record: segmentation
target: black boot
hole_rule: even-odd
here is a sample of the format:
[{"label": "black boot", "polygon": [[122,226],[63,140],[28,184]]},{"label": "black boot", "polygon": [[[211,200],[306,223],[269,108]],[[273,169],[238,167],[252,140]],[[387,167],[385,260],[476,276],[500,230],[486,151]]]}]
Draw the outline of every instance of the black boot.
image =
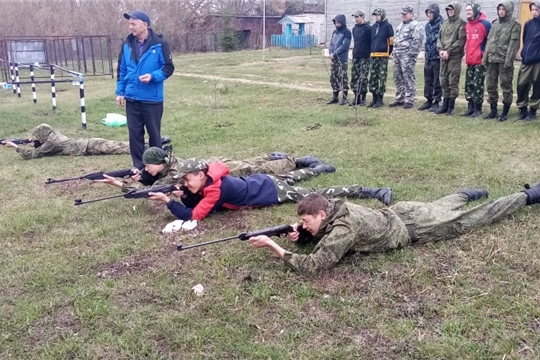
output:
[{"label": "black boot", "polygon": [[361,94],[358,105],[361,106],[365,106],[366,104],[366,93],[361,93]]},{"label": "black boot", "polygon": [[472,99],[469,99],[468,102],[468,107],[466,111],[462,114],[460,115],[463,117],[469,117],[474,113],[475,109],[475,105]]},{"label": "black boot", "polygon": [[489,194],[487,190],[483,189],[466,189],[468,190],[463,190],[458,192],[458,193],[462,193],[468,196],[468,201],[475,201],[483,198],[487,198]]},{"label": "black boot", "polygon": [[481,117],[482,113],[482,103],[474,103],[474,112],[472,113],[470,117],[474,118]]},{"label": "black boot", "polygon": [[162,146],[167,144],[171,143],[171,138],[169,137],[164,136],[160,138],[162,139],[161,140]]},{"label": "black boot", "polygon": [[334,166],[329,164],[320,163],[315,165],[310,166],[310,169],[314,170],[317,174],[332,173],[336,171],[336,170]]},{"label": "black boot", "polygon": [[173,147],[172,144],[167,144],[162,146],[162,150],[163,150],[168,153],[173,151]]},{"label": "black boot", "polygon": [[428,100],[418,108],[419,111],[430,110],[431,108],[433,103],[432,100]]},{"label": "black boot", "polygon": [[320,164],[322,164],[322,160],[311,155],[307,155],[299,158],[295,158],[295,161],[297,168],[302,168],[311,167]]},{"label": "black boot", "polygon": [[436,114],[446,114],[448,110],[449,100],[449,98],[444,98],[443,100],[443,104],[439,109],[439,110],[434,113]]},{"label": "black boot", "polygon": [[289,155],[283,152],[275,151],[276,152],[269,153],[268,156],[271,161],[273,161],[287,158],[288,156]]},{"label": "black boot", "polygon": [[505,121],[508,119],[508,115],[511,104],[503,104],[503,109],[501,114],[498,118],[498,121],[501,122]]},{"label": "black boot", "polygon": [[373,106],[373,108],[377,108],[382,106],[383,104],[383,95],[379,95],[378,94],[377,99],[376,103]]},{"label": "black boot", "polygon": [[430,109],[427,111],[435,113],[439,110],[440,106],[439,105],[439,101],[435,101],[432,105]]},{"label": "black boot", "polygon": [[339,102],[338,97],[339,92],[334,91],[333,94],[332,100],[331,98],[327,103],[328,104],[335,104]]},{"label": "black boot", "polygon": [[376,94],[372,94],[372,102],[367,105],[367,107],[373,107],[377,101],[377,96]]},{"label": "black boot", "polygon": [[354,91],[354,95],[353,99],[349,105],[350,106],[354,106],[359,105],[359,94],[355,92]]},{"label": "black boot", "polygon": [[533,120],[537,119],[537,109],[531,108],[530,107],[528,118],[528,120]]},{"label": "black boot", "polygon": [[395,100],[395,101],[389,104],[388,106],[390,107],[394,107],[403,106],[405,103],[401,101]]},{"label": "black boot", "polygon": [[540,203],[540,183],[538,183],[532,187],[531,188],[529,184],[525,184],[525,189],[527,190],[523,190],[527,195],[527,205],[530,205]]},{"label": "black boot", "polygon": [[349,91],[342,91],[342,99],[340,103],[340,105],[348,105],[349,103],[348,98],[347,100],[348,92]]},{"label": "black boot", "polygon": [[484,117],[486,118],[484,119],[494,119],[498,117],[498,111],[497,104],[490,104],[490,113]]},{"label": "black boot", "polygon": [[519,116],[517,120],[528,120],[528,117],[529,115],[527,107],[520,107],[519,109],[520,111]]},{"label": "black boot", "polygon": [[362,192],[360,196],[360,198],[373,198],[377,199],[383,203],[384,205],[388,206],[391,204],[392,198],[392,189],[387,187],[381,188],[370,188],[362,187]]},{"label": "black boot", "polygon": [[453,116],[455,113],[455,104],[456,98],[450,98],[449,100],[448,107],[448,111],[446,113],[447,116]]}]

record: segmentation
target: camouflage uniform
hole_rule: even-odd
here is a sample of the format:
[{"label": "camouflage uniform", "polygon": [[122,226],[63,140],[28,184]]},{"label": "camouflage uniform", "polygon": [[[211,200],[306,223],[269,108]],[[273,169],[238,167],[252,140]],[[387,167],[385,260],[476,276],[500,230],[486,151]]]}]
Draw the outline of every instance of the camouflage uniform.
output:
[{"label": "camouflage uniform", "polygon": [[386,91],[386,87],[388,72],[388,57],[372,57],[371,62],[369,84],[369,92],[378,96],[382,97]]},{"label": "camouflage uniform", "polygon": [[413,202],[400,202],[389,208],[378,210],[372,210],[365,207],[340,200],[331,200],[326,211],[327,217],[323,222],[319,231],[312,239],[318,242],[312,253],[308,255],[294,254],[286,251],[283,261],[294,270],[303,273],[312,273],[335,266],[350,249],[360,252],[379,252],[397,249],[413,244],[420,244],[454,238],[485,225],[499,221],[513,214],[527,204],[527,194],[521,192],[482,204],[473,208],[461,211],[457,209],[467,203],[469,198],[466,194],[460,193],[451,195],[431,203]]},{"label": "camouflage uniform", "polygon": [[353,60],[351,75],[351,87],[355,93],[366,94],[368,90],[368,80],[370,68],[370,58],[358,58]]},{"label": "camouflage uniform", "polygon": [[472,100],[475,104],[483,102],[484,92],[484,85],[485,75],[486,69],[484,65],[472,65],[467,67],[466,71],[465,92],[465,98],[468,100]]},{"label": "camouflage uniform", "polygon": [[383,105],[383,98],[386,91],[386,87],[388,70],[388,63],[389,57],[393,50],[394,44],[394,32],[393,28],[386,18],[386,11],[382,8],[376,8],[371,15],[381,15],[381,20],[374,23],[371,29],[372,36],[371,43],[371,63],[369,83],[369,90],[373,95],[373,102],[368,105],[368,107],[378,107]]},{"label": "camouflage uniform", "polygon": [[40,141],[41,145],[34,149],[17,148],[16,150],[21,156],[25,160],[47,156],[62,155],[80,156],[99,155],[112,155],[129,154],[129,143],[125,142],[111,141],[97,138],[73,140],[55,130],[50,126],[46,124],[41,124],[32,130],[31,139]]},{"label": "camouflage uniform", "polygon": [[486,67],[486,85],[489,96],[488,101],[490,104],[495,106],[495,113],[499,97],[498,90],[498,84],[499,76],[503,95],[503,103],[507,114],[509,108],[513,101],[513,92],[512,87],[514,72],[514,62],[520,45],[521,25],[512,17],[514,9],[514,5],[512,1],[502,1],[500,5],[504,6],[506,10],[506,16],[493,21],[492,28],[488,36],[486,47],[483,58],[483,63]]},{"label": "camouflage uniform", "polygon": [[348,68],[348,62],[342,63],[338,57],[334,57],[331,63],[331,68],[330,83],[332,88],[334,92],[345,91],[349,91]]},{"label": "camouflage uniform", "polygon": [[[394,68],[394,81],[397,90],[396,93],[395,104],[399,104],[403,103],[412,105],[415,101],[416,91],[415,68],[418,55],[422,44],[423,32],[423,26],[417,21],[413,19],[407,22],[402,22],[397,28],[395,33],[393,54]],[[402,11],[413,13],[413,9],[409,6],[405,6]]]}]

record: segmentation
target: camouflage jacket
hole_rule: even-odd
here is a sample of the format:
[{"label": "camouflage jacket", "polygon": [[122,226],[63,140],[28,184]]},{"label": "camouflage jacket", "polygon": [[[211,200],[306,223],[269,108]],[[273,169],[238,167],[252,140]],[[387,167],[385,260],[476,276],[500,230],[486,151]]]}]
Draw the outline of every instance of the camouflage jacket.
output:
[{"label": "camouflage jacket", "polygon": [[327,211],[327,217],[321,225],[319,232],[313,239],[318,242],[312,253],[308,255],[294,254],[287,251],[284,256],[284,263],[299,273],[312,273],[335,266],[351,248],[359,252],[376,252],[399,248],[408,245],[410,240],[406,226],[395,211],[391,209],[372,210],[362,206],[336,199],[330,201]]},{"label": "camouflage jacket", "polygon": [[146,186],[138,182],[132,182],[129,180],[122,185],[122,192],[128,192],[134,190],[139,190],[156,186],[163,185],[170,185],[177,184],[181,182],[180,173],[180,169],[183,163],[173,156],[171,156],[169,160],[165,165],[164,169],[157,175],[158,179],[150,186]]},{"label": "camouflage jacket", "polygon": [[402,22],[397,28],[395,34],[393,52],[395,56],[409,56],[416,58],[420,51],[424,34],[424,29],[421,23],[415,20],[412,20],[406,23]]},{"label": "camouflage jacket", "polygon": [[461,3],[454,1],[448,5],[453,5],[455,12],[454,16],[445,20],[439,33],[437,44],[438,51],[447,51],[450,59],[459,59],[463,58],[465,51],[466,33],[465,28],[466,22],[460,18],[461,8]]},{"label": "camouflage jacket", "polygon": [[499,18],[493,21],[491,30],[488,36],[485,51],[483,57],[483,62],[486,66],[489,63],[504,63],[506,67],[513,67],[517,52],[520,46],[521,27],[519,23],[514,19],[512,17],[514,9],[514,4],[510,1],[504,1],[500,3],[506,8],[506,16],[503,18]]}]

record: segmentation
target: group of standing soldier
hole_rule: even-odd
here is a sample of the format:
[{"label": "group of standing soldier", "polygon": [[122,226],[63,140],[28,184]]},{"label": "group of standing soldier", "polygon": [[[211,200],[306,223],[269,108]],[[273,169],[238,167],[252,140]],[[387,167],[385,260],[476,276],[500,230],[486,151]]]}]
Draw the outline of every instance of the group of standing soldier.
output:
[{"label": "group of standing soldier", "polygon": [[[415,18],[414,7],[406,5],[401,10],[402,21],[395,31],[386,18],[386,11],[382,8],[375,9],[372,14],[375,21],[371,26],[366,19],[364,11],[360,10],[354,13],[355,23],[352,32],[347,28],[345,15],[338,15],[333,20],[336,28],[330,41],[329,52],[332,63],[330,80],[334,95],[327,104],[356,105],[376,108],[382,106],[386,87],[389,57],[392,53],[396,97],[389,107],[413,108],[416,95],[415,69],[418,56],[425,38],[424,89],[425,102],[417,109],[438,114],[454,115],[456,100],[459,94],[462,58],[466,57],[465,97],[469,105],[462,116],[481,117],[486,85],[490,110],[485,119],[507,120],[513,97],[514,61],[520,46],[521,26],[513,17],[514,5],[512,1],[502,1],[497,7],[497,19],[490,23],[477,2],[471,2],[465,6],[466,21],[460,18],[462,8],[459,2],[453,1],[445,7],[447,21],[441,16],[439,5],[433,2],[424,10],[428,21],[424,28]],[[517,105],[519,109],[519,120],[533,120],[540,105],[540,15],[540,0],[530,3],[532,18],[525,24],[523,34],[522,62],[517,81]],[[348,99],[348,59],[351,42],[353,46],[353,58],[350,87],[354,94],[353,100]],[[499,79],[502,92],[502,112],[499,114]],[[372,93],[372,103],[366,104],[367,90]],[[342,91],[342,98],[339,102],[338,93]],[[533,90],[529,99],[531,86]]]}]

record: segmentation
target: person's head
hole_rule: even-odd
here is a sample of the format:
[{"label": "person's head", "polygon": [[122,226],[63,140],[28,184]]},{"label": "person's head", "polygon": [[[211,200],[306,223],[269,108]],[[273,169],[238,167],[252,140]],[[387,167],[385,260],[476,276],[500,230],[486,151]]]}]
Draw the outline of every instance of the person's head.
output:
[{"label": "person's head", "polygon": [[297,213],[302,221],[302,227],[312,235],[316,235],[319,231],[322,223],[327,217],[326,210],[329,204],[328,199],[317,193],[310,193],[301,200],[298,204]]},{"label": "person's head", "polygon": [[497,9],[498,14],[499,18],[505,18],[506,16],[506,9],[504,5],[500,4]]},{"label": "person's head", "polygon": [[407,22],[411,21],[414,15],[414,9],[412,6],[408,5],[402,7],[401,16],[401,18],[403,22]]},{"label": "person's head", "polygon": [[450,4],[445,8],[447,15],[448,18],[450,18],[454,17],[455,13],[455,9],[454,5]]},{"label": "person's head", "polygon": [[480,4],[474,2],[466,5],[466,12],[467,20],[471,21],[472,20],[476,19],[479,15],[481,10],[481,8]]},{"label": "person's head", "polygon": [[380,22],[384,20],[385,18],[385,10],[382,8],[377,8],[373,11],[372,15],[372,17],[373,15],[376,22]]},{"label": "person's head", "polygon": [[124,18],[128,20],[128,24],[129,30],[134,36],[139,38],[146,37],[150,23],[150,19],[148,15],[144,12],[140,10],[135,10],[130,13],[124,13]]},{"label": "person's head", "polygon": [[352,15],[355,19],[355,23],[360,25],[364,23],[365,21],[365,14],[362,10],[358,10],[353,14]]},{"label": "person's head", "polygon": [[160,173],[164,170],[166,165],[169,160],[168,154],[160,148],[156,147],[149,147],[143,154],[143,164],[145,165],[145,169],[150,175],[155,176]]},{"label": "person's head", "polygon": [[431,21],[432,21],[439,17],[440,13],[440,8],[438,4],[436,3],[431,3],[433,4],[429,4],[425,11],[426,16],[430,22]]},{"label": "person's head", "polygon": [[180,174],[179,176],[182,178],[184,186],[192,193],[196,194],[201,191],[204,187],[208,178],[208,165],[203,161],[195,158],[191,158],[184,161],[179,170]]},{"label": "person's head", "polygon": [[54,131],[52,127],[50,125],[46,124],[40,124],[34,128],[31,135],[31,139],[34,140],[34,144],[30,144],[30,146],[32,146],[36,148],[40,146],[48,140],[50,134]]},{"label": "person's head", "polygon": [[540,1],[535,1],[529,5],[530,10],[532,14],[533,18],[539,18],[540,16]]}]

